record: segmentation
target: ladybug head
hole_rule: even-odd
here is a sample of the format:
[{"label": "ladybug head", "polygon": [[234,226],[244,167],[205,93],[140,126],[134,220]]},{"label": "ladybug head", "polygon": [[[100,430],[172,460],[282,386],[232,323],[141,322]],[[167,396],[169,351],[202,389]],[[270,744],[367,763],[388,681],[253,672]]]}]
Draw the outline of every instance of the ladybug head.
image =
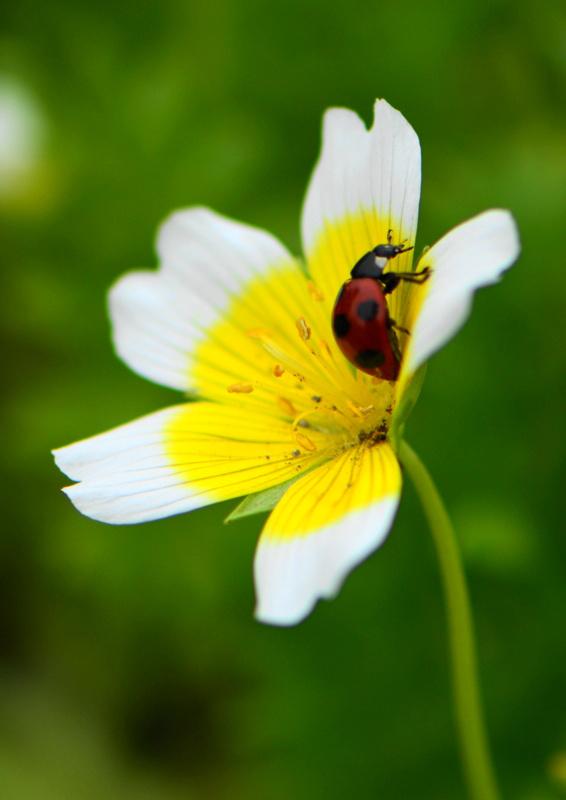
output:
[{"label": "ladybug head", "polygon": [[413,249],[413,247],[405,248],[403,244],[395,245],[389,244],[380,244],[375,247],[372,252],[379,258],[384,258],[388,260],[395,257],[400,253],[407,252]]},{"label": "ladybug head", "polygon": [[360,278],[372,278],[378,280],[380,279],[389,260],[401,253],[407,252],[413,249],[413,247],[405,248],[403,244],[398,245],[386,244],[378,245],[359,259],[351,270],[351,277],[355,279]]}]

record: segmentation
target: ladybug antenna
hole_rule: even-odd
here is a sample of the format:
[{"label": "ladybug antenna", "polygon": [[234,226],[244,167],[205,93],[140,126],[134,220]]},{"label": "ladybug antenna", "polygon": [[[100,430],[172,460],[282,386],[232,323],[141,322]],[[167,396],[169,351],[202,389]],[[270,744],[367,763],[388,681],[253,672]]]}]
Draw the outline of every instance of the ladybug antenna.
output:
[{"label": "ladybug antenna", "polygon": [[402,253],[408,252],[414,249],[414,246],[406,248],[404,246],[408,239],[405,239],[397,245],[393,245],[393,229],[388,229],[387,236],[387,243],[389,247],[395,248],[395,255]]}]

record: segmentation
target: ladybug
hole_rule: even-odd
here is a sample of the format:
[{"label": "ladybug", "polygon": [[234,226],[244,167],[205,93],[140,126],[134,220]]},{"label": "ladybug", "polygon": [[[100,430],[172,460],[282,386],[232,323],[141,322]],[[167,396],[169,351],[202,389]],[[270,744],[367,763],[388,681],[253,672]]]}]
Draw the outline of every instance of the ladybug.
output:
[{"label": "ladybug", "polygon": [[392,230],[388,234],[388,243],[378,245],[359,259],[351,270],[352,279],[345,282],[338,293],[332,315],[332,327],[337,344],[343,354],[352,364],[365,373],[390,381],[398,379],[401,355],[395,328],[409,334],[405,329],[399,328],[389,314],[386,297],[403,281],[414,283],[424,283],[431,274],[428,266],[419,272],[404,273],[384,272],[390,260],[400,254],[414,249],[392,244]]}]

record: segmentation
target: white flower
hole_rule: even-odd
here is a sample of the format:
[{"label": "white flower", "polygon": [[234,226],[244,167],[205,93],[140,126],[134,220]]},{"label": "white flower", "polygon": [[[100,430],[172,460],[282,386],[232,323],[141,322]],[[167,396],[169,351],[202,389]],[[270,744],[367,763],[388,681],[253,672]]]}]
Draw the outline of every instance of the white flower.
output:
[{"label": "white flower", "polygon": [[[400,498],[402,474],[394,449],[415,373],[466,322],[476,289],[495,282],[518,257],[520,247],[515,221],[506,210],[489,210],[454,229],[430,249],[415,268],[429,267],[431,277],[422,285],[404,282],[388,296],[390,315],[397,322],[402,359],[398,381],[384,381],[358,371],[345,360],[332,337],[331,316],[334,299],[358,259],[394,232],[395,240],[414,246],[421,182],[419,139],[402,115],[384,101],[377,102],[370,132],[352,111],[331,108],[325,115],[322,153],[309,186],[301,222],[308,278],[295,258],[272,235],[198,207],[175,213],[163,224],[158,237],[159,270],[128,273],[109,292],[116,351],[139,375],[200,398],[148,416],[108,432],[55,451],[57,465],[77,483],[65,490],[79,511],[95,519],[118,524],[143,522],[191,510],[213,503],[290,484],[266,522],[257,547],[255,566],[258,619],[272,624],[293,625],[308,615],[319,598],[335,596],[349,571],[381,545],[390,530]],[[391,259],[390,269],[411,271],[412,251]]]}]

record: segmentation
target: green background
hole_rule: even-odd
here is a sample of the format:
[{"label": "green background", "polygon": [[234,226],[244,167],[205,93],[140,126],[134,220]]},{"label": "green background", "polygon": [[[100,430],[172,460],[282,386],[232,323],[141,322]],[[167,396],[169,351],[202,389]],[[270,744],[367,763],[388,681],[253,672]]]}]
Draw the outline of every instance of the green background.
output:
[{"label": "green background", "polygon": [[453,517],[465,556],[477,627],[487,720],[505,799],[550,800],[566,797],[566,557],[565,526],[566,268],[566,8],[560,0],[383,2],[211,1],[10,0],[0,13],[0,84],[26,96],[37,116],[38,151],[0,191],[2,378],[0,593],[0,797],[4,800],[235,800],[464,799],[450,701],[444,610],[432,544],[412,487],[407,484],[394,528],[385,546],[350,576],[337,600],[321,604],[303,625],[285,631],[253,622],[252,557],[262,518],[221,525],[233,503],[142,526],[114,528],[82,518],[59,491],[66,479],[55,469],[48,451],[179,401],[177,394],[135,376],[112,355],[105,309],[106,288],[126,269],[155,265],[153,242],[157,225],[172,209],[198,203],[271,231],[299,253],[299,216],[305,188],[319,150],[321,114],[330,105],[345,105],[371,122],[373,99],[382,96],[402,111],[421,137],[424,167],[418,247],[433,243],[453,225],[493,205],[513,209],[522,232],[523,257],[499,286],[480,292],[468,327],[431,361],[421,399],[407,426],[407,438],[428,465]]}]

